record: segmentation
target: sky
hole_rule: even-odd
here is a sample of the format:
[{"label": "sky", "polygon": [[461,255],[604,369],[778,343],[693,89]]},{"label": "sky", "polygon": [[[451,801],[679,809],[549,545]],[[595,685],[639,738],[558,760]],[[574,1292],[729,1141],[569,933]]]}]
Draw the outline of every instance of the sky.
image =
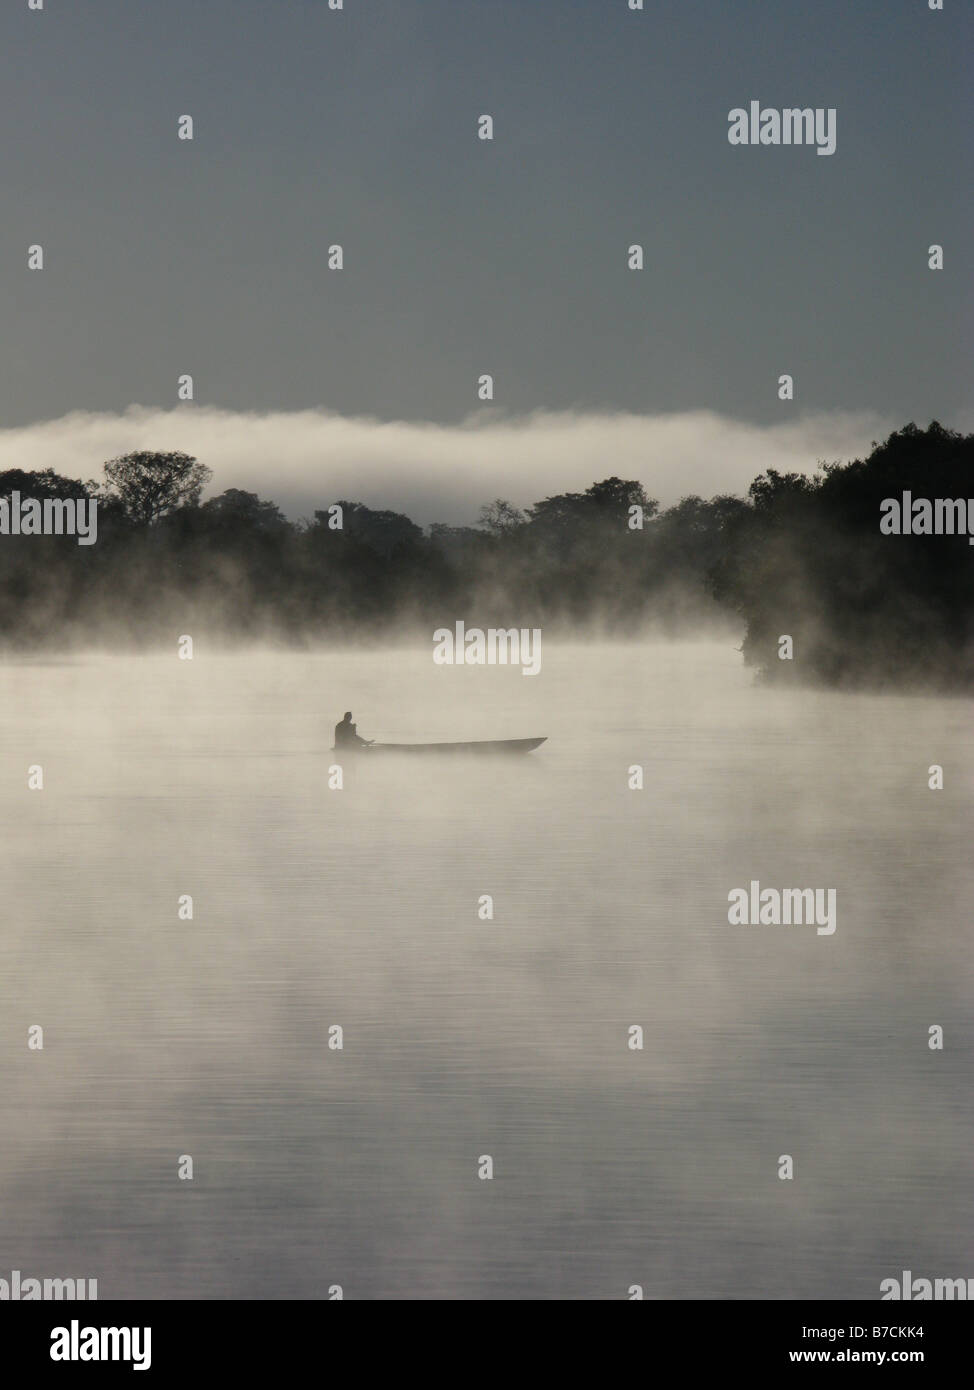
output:
[{"label": "sky", "polygon": [[[974,429],[970,252],[972,215],[970,66],[974,13],[958,0],[930,12],[926,0],[683,0],[630,11],[625,0],[346,0],[340,12],[320,0],[46,0],[42,12],[9,0],[0,9],[0,178],[5,208],[0,224],[0,467],[47,467],[89,478],[127,448],[185,448],[214,469],[213,490],[243,485],[302,515],[340,496],[406,510],[418,520],[473,521],[479,504],[501,493],[522,504],[615,473],[640,479],[665,505],[688,493],[740,492],[764,466],[813,468],[819,458],[851,457],[909,419]],[[727,113],[749,104],[836,108],[836,149],[731,146]],[[194,376],[195,403],[177,403],[180,374]],[[927,246],[944,245],[945,269],[928,269]],[[27,270],[27,247],[44,246],[44,270]],[[628,270],[627,247],[642,244],[646,268]],[[494,401],[478,400],[480,374],[493,375]],[[344,269],[328,270],[328,246],[343,245]],[[778,399],[780,374],[794,376],[794,400]],[[493,116],[494,140],[476,138],[480,115]],[[194,117],[193,141],[176,138],[181,115]]]}]

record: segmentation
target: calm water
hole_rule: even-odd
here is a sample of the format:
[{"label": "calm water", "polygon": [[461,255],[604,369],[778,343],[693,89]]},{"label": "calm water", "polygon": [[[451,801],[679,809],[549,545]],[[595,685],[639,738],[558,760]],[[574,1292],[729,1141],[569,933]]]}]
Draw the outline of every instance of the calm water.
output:
[{"label": "calm water", "polygon": [[[926,1276],[974,1276],[971,1083],[974,731],[970,701],[779,692],[755,687],[731,644],[547,648],[539,678],[502,668],[435,668],[427,652],[92,658],[0,666],[4,918],[0,938],[0,1275],[95,1277],[107,1297],[323,1297],[338,1283],[348,1298],[624,1298],[634,1282],[650,1297],[878,1297],[880,1280],[907,1268]],[[363,734],[389,740],[549,735],[528,758],[465,762],[380,758],[347,766],[344,791],[327,789],[332,725],[350,707]],[[839,928],[728,926],[727,893],[749,884],[836,888]],[[929,764],[945,766],[945,790],[927,790]],[[795,1181],[777,1179],[778,1155],[795,1157]],[[27,791],[28,765],[43,765],[44,791]],[[628,790],[630,764],[644,765],[645,790]],[[194,1181],[177,1180],[181,1154],[193,1155]],[[946,1030],[942,1053],[926,1046],[931,1024]],[[26,1047],[32,1024],[44,1026],[44,1051]],[[178,919],[179,895],[193,895],[194,920]],[[494,1180],[478,1180],[478,1157],[493,1157]],[[480,895],[493,895],[494,920],[478,919]],[[631,1024],[643,1026],[644,1050],[627,1047]],[[333,1024],[344,1028],[344,1050],[328,1049]]]}]

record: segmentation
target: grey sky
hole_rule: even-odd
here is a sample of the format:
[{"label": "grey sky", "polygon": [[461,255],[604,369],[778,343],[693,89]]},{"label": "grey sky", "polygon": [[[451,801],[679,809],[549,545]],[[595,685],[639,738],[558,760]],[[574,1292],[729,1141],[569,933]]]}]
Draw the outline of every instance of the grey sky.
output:
[{"label": "grey sky", "polygon": [[[498,414],[552,411],[663,413],[704,410],[756,425],[788,424],[808,412],[866,411],[893,423],[966,420],[971,412],[970,74],[974,16],[957,0],[932,13],[924,0],[647,1],[643,14],[621,0],[350,0],[336,13],[322,0],[49,0],[41,13],[13,0],[0,9],[0,163],[1,428],[54,419],[74,409],[117,413],[132,404],[171,409],[180,372],[194,373],[198,403],[231,411],[326,410],[348,416],[456,425],[477,408],[476,376],[494,373]],[[727,112],[755,97],[767,106],[835,106],[838,151],[822,158],[811,148],[734,148],[727,143]],[[646,270],[625,269],[629,242],[644,244]],[[795,403],[776,399],[779,373],[795,375]],[[342,242],[347,268],[328,272],[326,246]],[[45,271],[26,270],[26,247],[44,244]],[[930,272],[925,248],[943,243],[947,269]],[[194,115],[195,141],[176,140],[177,116]],[[481,112],[495,118],[493,143],[475,138]],[[261,492],[276,497],[272,457]]]}]

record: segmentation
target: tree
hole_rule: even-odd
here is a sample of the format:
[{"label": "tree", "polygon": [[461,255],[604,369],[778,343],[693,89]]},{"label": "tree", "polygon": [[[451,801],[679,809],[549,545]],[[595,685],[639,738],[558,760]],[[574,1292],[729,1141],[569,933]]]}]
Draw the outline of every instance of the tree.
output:
[{"label": "tree", "polygon": [[211,470],[189,455],[179,452],[160,453],[139,451],[122,456],[106,463],[103,468],[108,481],[107,496],[120,503],[129,519],[140,525],[150,525],[164,515],[182,507],[198,505],[202,491],[212,475]]},{"label": "tree", "polygon": [[12,491],[19,491],[24,498],[47,499],[72,499],[81,500],[90,495],[89,486],[75,479],[67,478],[57,474],[50,468],[38,471],[26,471],[15,468],[0,472],[0,496],[9,496]]},{"label": "tree", "polygon": [[586,489],[585,498],[597,507],[627,514],[630,506],[639,505],[643,508],[644,516],[651,517],[658,513],[659,505],[657,501],[648,497],[642,485],[637,481],[620,479],[614,476],[600,482],[596,482]]},{"label": "tree", "polygon": [[797,498],[802,498],[814,492],[818,484],[818,480],[796,472],[783,474],[770,467],[765,473],[758,476],[750,485],[748,495],[755,509],[762,511],[770,511],[792,503]]},{"label": "tree", "polygon": [[239,489],[231,488],[207,501],[201,509],[206,519],[229,529],[245,533],[254,530],[282,531],[288,527],[287,519],[274,502],[261,500],[257,494]]},{"label": "tree", "polygon": [[638,481],[620,479],[614,476],[591,485],[583,494],[575,493],[558,494],[544,499],[527,509],[534,530],[557,531],[561,532],[606,525],[609,529],[627,521],[629,507],[640,504],[647,519],[655,516],[659,506],[657,500],[649,498]]},{"label": "tree", "polygon": [[504,499],[499,498],[481,507],[478,526],[490,534],[497,536],[509,534],[525,524],[526,518],[523,512]]},{"label": "tree", "polygon": [[[422,529],[407,516],[390,510],[374,510],[362,504],[341,499],[337,504],[342,510],[343,524],[341,532],[337,533],[368,547],[380,555],[389,556],[399,546],[412,547],[423,541]],[[317,509],[314,514],[317,526],[324,534],[328,534],[329,512]]]}]

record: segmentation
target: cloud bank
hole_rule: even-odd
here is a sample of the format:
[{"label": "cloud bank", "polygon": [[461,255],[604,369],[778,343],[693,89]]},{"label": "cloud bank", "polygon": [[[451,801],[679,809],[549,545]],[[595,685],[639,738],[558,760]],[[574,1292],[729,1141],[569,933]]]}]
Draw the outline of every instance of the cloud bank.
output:
[{"label": "cloud bank", "polygon": [[743,423],[707,411],[654,415],[618,413],[545,412],[514,418],[481,411],[458,426],[346,417],[321,410],[251,414],[187,405],[167,411],[133,406],[121,414],[76,412],[55,420],[0,431],[0,468],[52,469],[69,477],[101,479],[105,460],[135,450],[183,450],[214,470],[209,494],[236,486],[276,502],[294,520],[341,498],[404,512],[420,523],[473,524],[481,504],[501,495],[523,507],[555,492],[579,490],[611,474],[640,481],[665,507],[690,494],[743,493],[753,478],[768,467],[813,473],[819,460],[845,460],[869,453],[870,444],[905,424],[867,412],[822,413],[771,426]]}]

